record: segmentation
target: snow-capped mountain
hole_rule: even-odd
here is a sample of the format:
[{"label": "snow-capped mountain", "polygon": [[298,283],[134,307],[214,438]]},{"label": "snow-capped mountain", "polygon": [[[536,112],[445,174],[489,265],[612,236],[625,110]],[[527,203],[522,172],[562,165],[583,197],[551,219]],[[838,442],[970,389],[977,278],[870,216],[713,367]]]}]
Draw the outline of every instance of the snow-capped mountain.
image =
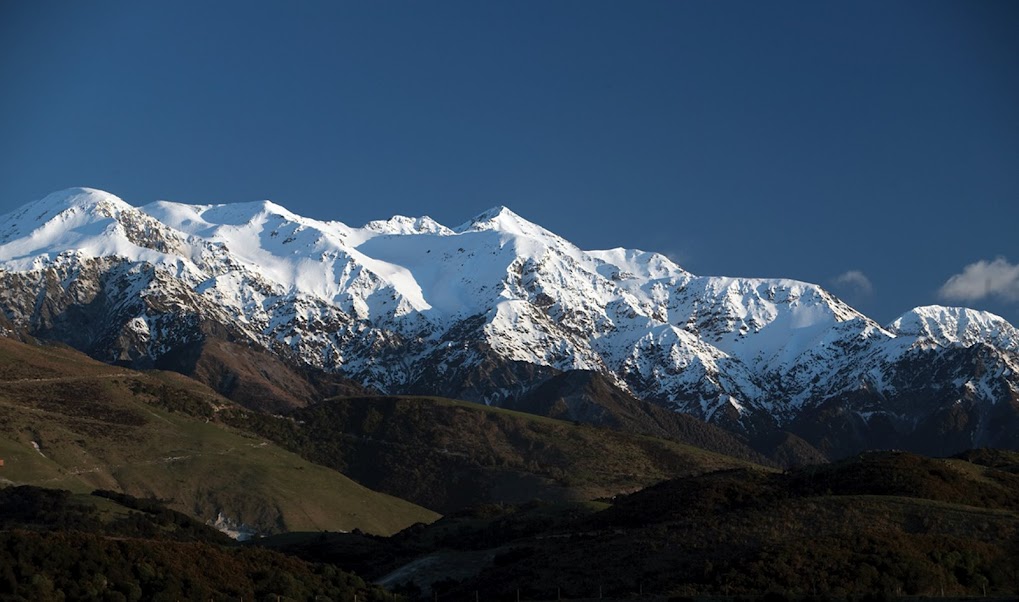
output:
[{"label": "snow-capped mountain", "polygon": [[451,229],[427,217],[395,217],[356,227],[301,217],[270,201],[213,206],[161,201],[138,208],[99,190],[80,188],[55,193],[0,218],[0,299],[8,321],[32,334],[62,340],[104,360],[158,367],[212,336],[267,350],[291,365],[339,373],[381,391],[438,393],[497,405],[528,390],[559,371],[596,370],[635,395],[738,430],[751,431],[776,425],[792,429],[833,408],[864,423],[888,419],[898,430],[913,428],[946,404],[965,403],[990,408],[1019,400],[1019,333],[1001,317],[966,309],[921,306],[883,328],[816,285],[791,280],[705,277],[692,275],[662,255],[636,250],[587,251],[500,206]]}]

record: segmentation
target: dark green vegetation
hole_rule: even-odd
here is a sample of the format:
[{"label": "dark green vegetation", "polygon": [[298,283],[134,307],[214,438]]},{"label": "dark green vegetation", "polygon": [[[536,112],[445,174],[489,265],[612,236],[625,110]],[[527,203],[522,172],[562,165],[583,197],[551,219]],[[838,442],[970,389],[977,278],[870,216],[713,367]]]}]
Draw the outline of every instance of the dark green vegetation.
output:
[{"label": "dark green vegetation", "polygon": [[233,543],[230,538],[216,530],[181,513],[170,510],[153,500],[145,500],[115,492],[97,490],[90,494],[74,494],[66,490],[47,489],[30,486],[12,486],[0,490],[0,530],[67,531],[102,534],[111,536],[182,541],[198,541],[223,545]]},{"label": "dark green vegetation", "polygon": [[747,461],[673,441],[600,428],[469,403],[436,398],[388,396],[332,399],[292,412],[286,419],[245,411],[220,412],[220,418],[237,427],[261,435],[315,463],[336,469],[365,485],[444,513],[481,503],[498,502],[518,503],[534,499],[553,501],[582,501],[631,492],[668,478],[736,467],[762,468]]},{"label": "dark green vegetation", "polygon": [[1016,595],[1019,583],[1019,454],[978,450],[954,459],[931,459],[904,453],[871,453],[831,465],[804,468],[784,474],[738,469],[670,480],[613,501],[610,507],[559,505],[489,506],[447,517],[431,525],[414,528],[389,539],[334,535],[278,542],[274,545],[311,558],[321,558],[361,570],[366,576],[429,598],[437,591],[440,600],[470,599],[477,590],[483,599],[513,600],[519,588],[522,598],[543,599],[593,597],[624,597],[636,594],[667,596],[763,595],[769,591],[793,597]]},{"label": "dark green vegetation", "polygon": [[255,435],[225,426],[214,419],[218,412],[239,406],[192,380],[176,374],[160,372],[141,373],[102,364],[66,348],[30,345],[0,338],[0,459],[0,483],[38,485],[87,492],[99,488],[163,500],[172,508],[205,521],[220,515],[268,533],[299,529],[363,530],[386,535],[420,521],[434,520],[438,515],[414,505],[370,490],[334,470],[314,464]]},{"label": "dark green vegetation", "polygon": [[392,600],[392,596],[356,576],[327,565],[309,563],[270,550],[238,547],[219,532],[154,502],[108,492],[99,492],[89,495],[23,486],[0,489],[0,599],[42,601],[59,600],[182,600],[236,599],[297,600],[320,599],[335,600]]}]

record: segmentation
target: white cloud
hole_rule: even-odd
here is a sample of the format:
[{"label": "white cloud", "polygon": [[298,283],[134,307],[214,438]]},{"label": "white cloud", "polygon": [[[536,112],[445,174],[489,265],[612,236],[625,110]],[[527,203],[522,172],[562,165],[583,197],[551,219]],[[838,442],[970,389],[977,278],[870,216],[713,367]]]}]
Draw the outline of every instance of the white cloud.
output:
[{"label": "white cloud", "polygon": [[973,301],[991,297],[995,297],[1008,301],[1019,301],[1019,264],[1014,265],[1004,258],[1000,257],[992,261],[982,260],[966,266],[962,273],[954,275],[941,287],[939,293],[942,298],[953,301]]},{"label": "white cloud", "polygon": [[862,271],[856,270],[850,270],[836,277],[832,280],[833,284],[844,293],[858,297],[869,297],[873,292],[874,288],[870,280]]}]

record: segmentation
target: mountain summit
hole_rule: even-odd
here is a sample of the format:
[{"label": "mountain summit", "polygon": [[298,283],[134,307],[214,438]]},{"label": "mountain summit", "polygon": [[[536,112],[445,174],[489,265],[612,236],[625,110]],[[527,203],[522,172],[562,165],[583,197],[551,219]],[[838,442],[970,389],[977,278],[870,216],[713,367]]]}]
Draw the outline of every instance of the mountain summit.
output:
[{"label": "mountain summit", "polygon": [[571,370],[595,371],[633,395],[750,435],[780,428],[791,430],[833,453],[879,444],[892,447],[953,420],[966,446],[1008,443],[1017,439],[1008,409],[1019,402],[1019,334],[998,316],[966,309],[921,306],[884,328],[817,285],[791,280],[694,276],[661,254],[625,249],[586,251],[504,207],[495,207],[452,229],[425,217],[395,217],[358,226],[305,218],[269,201],[222,205],[192,205],[163,201],[137,208],[106,192],[80,188],[57,192],[0,218],[0,298],[12,328],[66,342],[108,362],[179,368],[194,362],[211,339],[241,344],[295,368],[339,374],[380,391],[442,394],[496,405],[518,398],[558,373]]}]

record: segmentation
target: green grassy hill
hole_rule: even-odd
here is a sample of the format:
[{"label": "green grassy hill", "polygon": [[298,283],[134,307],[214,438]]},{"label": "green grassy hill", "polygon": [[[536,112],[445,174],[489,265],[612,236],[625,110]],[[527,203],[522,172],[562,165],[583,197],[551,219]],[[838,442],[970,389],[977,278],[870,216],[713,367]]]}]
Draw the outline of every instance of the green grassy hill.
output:
[{"label": "green grassy hill", "polygon": [[387,535],[417,522],[435,520],[436,514],[399,499],[370,490],[334,470],[314,464],[259,437],[225,426],[212,419],[217,411],[235,405],[196,382],[171,373],[139,373],[96,362],[81,354],[63,348],[32,346],[0,338],[0,458],[4,458],[0,483],[33,484],[84,492],[99,488],[163,500],[172,508],[207,521],[220,515],[268,533],[295,530],[360,530]]}]

